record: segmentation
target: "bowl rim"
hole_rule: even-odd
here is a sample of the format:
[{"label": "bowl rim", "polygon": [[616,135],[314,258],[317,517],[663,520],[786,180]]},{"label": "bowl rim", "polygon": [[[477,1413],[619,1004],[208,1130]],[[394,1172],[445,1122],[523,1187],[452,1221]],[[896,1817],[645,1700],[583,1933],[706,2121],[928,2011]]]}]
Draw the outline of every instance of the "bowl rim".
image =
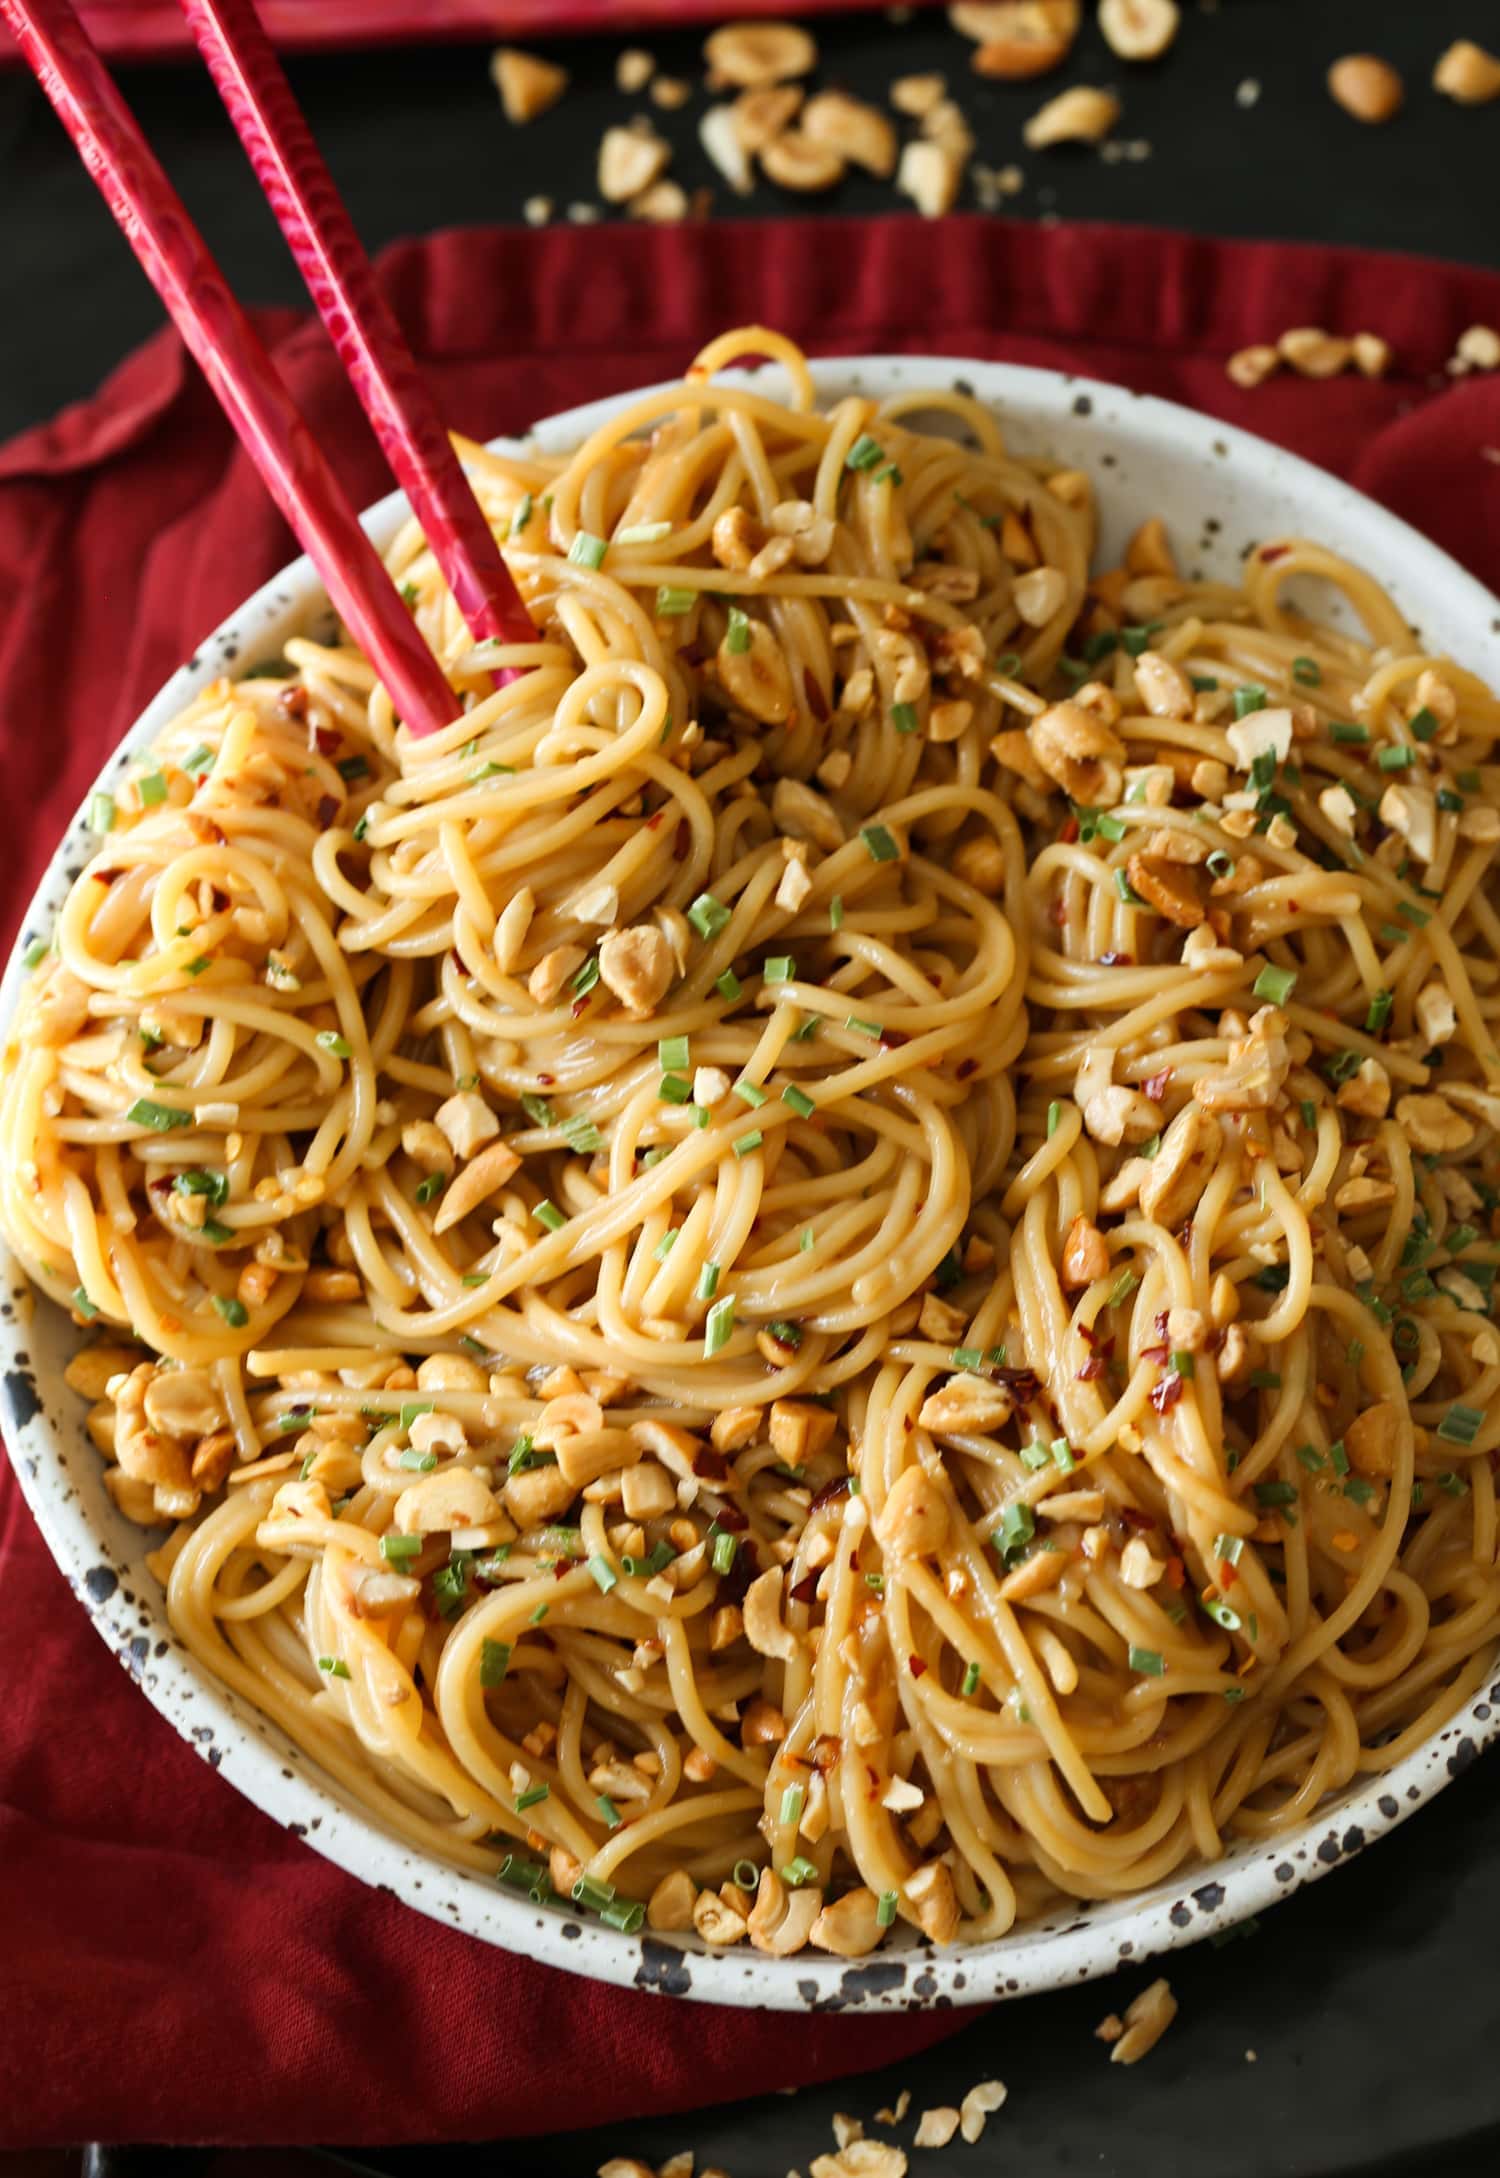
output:
[{"label": "bowl rim", "polygon": [[[806,1952],[786,1961],[617,1932],[569,1913],[540,1909],[484,1878],[409,1849],[339,1791],[276,1726],[202,1669],[170,1629],[162,1593],[141,1565],[148,1533],[121,1522],[102,1488],[102,1466],[71,1407],[51,1415],[32,1351],[35,1310],[47,1308],[0,1247],[0,1411],[13,1471],[51,1553],[101,1637],[183,1739],[275,1823],[299,1836],[343,1872],[390,1893],[445,1927],[598,1981],[729,2005],[818,2011],[970,2004],[1067,1986],[1201,1939],[1259,1913],[1384,1835],[1437,1793],[1500,1729],[1500,1672],[1409,1756],[1276,1839],[1238,1843],[1216,1863],[1185,1867],[1142,1894],[1085,1905],[1065,1901],[1045,1920],[984,1943],[941,1951],[915,1940],[856,1962]],[[1437,546],[1354,488],[1268,441],[1172,402],[1073,374],[966,358],[901,356],[827,357],[811,365],[820,395],[855,389],[877,397],[929,383],[964,384],[1027,435],[1090,428],[1211,464],[1275,465],[1290,513],[1359,537],[1360,557],[1382,561],[1382,577],[1440,579],[1455,617],[1473,622],[1473,651],[1489,650],[1500,673],[1500,603]],[[96,785],[106,790],[125,765],[209,679],[253,667],[328,608],[306,557],[283,568],[229,616],[144,709],[107,760]],[[8,1027],[21,990],[26,933],[49,921],[83,842],[87,795],[33,894],[0,983],[0,1034]],[[497,450],[561,449],[655,386],[584,403],[535,424],[523,439],[495,439]],[[378,547],[388,543],[409,509],[394,491],[361,516]]]}]

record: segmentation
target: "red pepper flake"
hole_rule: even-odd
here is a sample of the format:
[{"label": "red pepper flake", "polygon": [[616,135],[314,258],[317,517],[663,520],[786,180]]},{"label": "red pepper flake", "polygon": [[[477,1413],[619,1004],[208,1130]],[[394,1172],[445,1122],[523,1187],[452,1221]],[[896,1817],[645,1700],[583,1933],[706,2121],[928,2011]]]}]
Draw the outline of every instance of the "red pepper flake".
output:
[{"label": "red pepper flake", "polygon": [[682,861],[688,853],[691,837],[691,827],[685,818],[678,823],[674,839],[673,852],[675,860]]},{"label": "red pepper flake", "polygon": [[336,728],[315,726],[312,731],[314,745],[318,753],[327,756],[333,756],[342,744],[343,734]]},{"label": "red pepper flake", "polygon": [[1217,1578],[1221,1589],[1226,1588],[1234,1583],[1238,1578],[1237,1570],[1232,1561],[1221,1559],[1217,1566]]},{"label": "red pepper flake", "polygon": [[588,1001],[586,997],[579,997],[573,1001],[570,1007],[570,1014],[575,1020],[585,1013],[588,1007]]},{"label": "red pepper flake", "polygon": [[317,820],[320,830],[326,830],[331,827],[338,813],[339,803],[336,797],[325,794],[319,798],[317,809]]},{"label": "red pepper flake", "polygon": [[836,1477],[826,1484],[815,1494],[810,1503],[809,1513],[826,1505],[849,1493],[850,1477],[845,1475]]},{"label": "red pepper flake", "polygon": [[797,1603],[810,1604],[815,1600],[816,1590],[819,1576],[816,1570],[807,1574],[792,1586],[790,1593],[791,1599]]},{"label": "red pepper flake", "polygon": [[1184,1380],[1174,1372],[1168,1372],[1159,1378],[1148,1395],[1153,1408],[1160,1414],[1165,1415],[1178,1403],[1182,1396]]},{"label": "red pepper flake", "polygon": [[[720,1528],[733,1533],[743,1533],[749,1526],[748,1515],[737,1507],[725,1506],[716,1511],[714,1518]],[[695,1473],[700,1472],[696,1460],[694,1466]]]},{"label": "red pepper flake", "polygon": [[956,1078],[960,1080],[966,1079],[977,1070],[979,1062],[975,1057],[968,1057],[961,1061],[955,1070]]},{"label": "red pepper flake", "polygon": [[305,687],[299,685],[281,690],[276,699],[277,707],[289,716],[299,719],[306,717],[309,700],[309,692]]},{"label": "red pepper flake", "polygon": [[1009,1391],[1018,1404],[1029,1407],[1041,1398],[1041,1383],[1035,1372],[1027,1368],[1002,1367],[997,1372],[998,1379]]},{"label": "red pepper flake", "polygon": [[1159,1103],[1163,1101],[1174,1071],[1170,1065],[1144,1079],[1141,1084],[1141,1091],[1149,1101]]},{"label": "red pepper flake", "polygon": [[1193,1237],[1193,1221],[1189,1217],[1179,1230],[1177,1237],[1180,1245],[1186,1250],[1191,1248]]},{"label": "red pepper flake", "polygon": [[924,1660],[915,1654],[911,1654],[908,1658],[908,1667],[911,1675],[918,1679],[925,1674],[928,1668]]},{"label": "red pepper flake", "polygon": [[803,665],[803,684],[808,707],[815,719],[820,723],[826,723],[830,715],[829,708],[825,694],[810,665]]},{"label": "red pepper flake", "polygon": [[1064,926],[1068,920],[1068,910],[1065,902],[1060,898],[1052,903],[1048,911],[1049,917],[1053,924],[1058,927]]},{"label": "red pepper flake", "polygon": [[1286,903],[1288,911],[1294,914],[1298,914],[1301,912],[1299,900],[1293,899],[1288,899]]},{"label": "red pepper flake", "polygon": [[813,1766],[820,1771],[827,1772],[836,1766],[841,1757],[842,1749],[840,1736],[822,1733],[815,1741],[811,1752]]},{"label": "red pepper flake", "polygon": [[859,1569],[859,1559],[857,1551],[850,1551],[848,1561],[850,1569],[857,1572]]},{"label": "red pepper flake", "polygon": [[1153,1516],[1139,1508],[1127,1505],[1120,1508],[1121,1517],[1125,1524],[1140,1532],[1155,1533],[1156,1523]]},{"label": "red pepper flake", "polygon": [[1124,952],[1111,950],[1098,957],[1097,965],[1108,967],[1129,967],[1135,965],[1134,956]]},{"label": "red pepper flake", "polygon": [[1158,1364],[1164,1364],[1169,1357],[1170,1349],[1166,1343],[1149,1345],[1142,1349],[1142,1357]]},{"label": "red pepper flake", "polygon": [[1184,1559],[1180,1554],[1174,1553],[1167,1560],[1164,1577],[1168,1585],[1175,1590],[1180,1590],[1184,1587],[1186,1576]]},{"label": "red pepper flake", "polygon": [[1263,564],[1269,564],[1288,554],[1291,547],[1285,544],[1262,547],[1258,555]]},{"label": "red pepper flake", "polygon": [[646,819],[646,828],[654,830],[660,828],[666,812],[664,808],[658,810]]},{"label": "red pepper flake", "polygon": [[[729,1473],[728,1461],[723,1453],[704,1447],[694,1454],[692,1465],[694,1474],[701,1479],[712,1481],[726,1480]],[[720,1514],[721,1525],[727,1524],[725,1516]]]},{"label": "red pepper flake", "polygon": [[1080,829],[1078,819],[1071,815],[1059,829],[1058,837],[1061,843],[1072,844],[1078,840]]},{"label": "red pepper flake", "polygon": [[1076,1374],[1076,1381],[1091,1381],[1103,1374],[1105,1366],[1103,1359],[1096,1355],[1091,1357]]}]

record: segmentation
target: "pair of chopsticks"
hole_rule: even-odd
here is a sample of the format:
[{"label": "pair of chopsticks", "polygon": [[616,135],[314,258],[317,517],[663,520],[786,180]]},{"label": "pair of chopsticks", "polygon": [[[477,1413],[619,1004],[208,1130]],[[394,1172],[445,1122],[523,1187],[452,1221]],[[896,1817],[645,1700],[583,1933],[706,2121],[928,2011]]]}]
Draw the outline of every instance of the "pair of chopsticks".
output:
[{"label": "pair of chopsticks", "polygon": [[[0,0],[0,13],[285,518],[310,556],[340,616],[381,677],[403,722],[418,737],[438,731],[460,716],[460,705],[278,372],[117,89],[68,0]],[[474,495],[250,0],[182,0],[183,12],[353,386],[475,639],[520,644],[536,641],[534,628]]]}]

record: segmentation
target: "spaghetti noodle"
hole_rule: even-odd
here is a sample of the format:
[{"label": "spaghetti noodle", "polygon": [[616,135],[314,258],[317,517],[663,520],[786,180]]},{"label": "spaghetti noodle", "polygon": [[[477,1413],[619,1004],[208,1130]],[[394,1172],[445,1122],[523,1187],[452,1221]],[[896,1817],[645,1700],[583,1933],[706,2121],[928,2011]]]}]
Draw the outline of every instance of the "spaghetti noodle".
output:
[{"label": "spaghetti noodle", "polygon": [[[1419,642],[1371,579],[1310,542],[1262,547],[1239,588],[1182,579],[1158,523],[1092,583],[1089,480],[1009,452],[996,419],[961,393],[817,408],[797,351],[763,331],[715,342],[682,383],[620,409],[565,461],[461,450],[540,631],[531,645],[475,649],[414,526],[389,559],[465,707],[458,724],[419,744],[348,644],[292,643],[275,674],[208,690],[94,816],[101,834],[11,1032],[0,1104],[0,1223],[39,1287],[111,1333],[72,1364],[121,1510],[174,1528],[156,1556],[181,1638],[396,1831],[429,1850],[612,1921],[859,1955],[904,1921],[935,1940],[990,1938],[1059,1897],[1121,1894],[1300,1819],[1356,1775],[1397,1761],[1480,1683],[1500,1627],[1494,1464],[1500,1343],[1492,1322],[1500,1099],[1495,698]],[[748,348],[787,366],[789,402],[718,374]],[[1300,612],[1292,579],[1331,584],[1365,635]]]}]

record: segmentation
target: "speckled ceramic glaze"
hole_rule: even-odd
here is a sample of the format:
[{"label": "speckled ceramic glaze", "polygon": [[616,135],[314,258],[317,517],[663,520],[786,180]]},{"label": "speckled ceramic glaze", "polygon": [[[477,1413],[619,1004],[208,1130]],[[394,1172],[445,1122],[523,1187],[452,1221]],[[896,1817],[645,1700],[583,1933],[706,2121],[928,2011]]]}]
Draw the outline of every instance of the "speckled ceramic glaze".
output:
[{"label": "speckled ceramic glaze", "polygon": [[[940,1951],[903,1937],[863,1964],[807,1953],[787,1959],[614,1932],[562,1910],[544,1911],[484,1880],[408,1850],[355,1807],[275,1727],[208,1677],[171,1634],[162,1593],[143,1565],[151,1537],[120,1518],[102,1485],[102,1466],[83,1429],[83,1405],[61,1381],[80,1334],[58,1310],[34,1302],[14,1266],[0,1253],[0,1418],[19,1481],[52,1552],[96,1629],[165,1719],[243,1794],[341,1868],[474,1937],[601,1980],[719,2003],[828,2010],[970,2003],[1062,1986],[1201,1938],[1263,1909],[1363,1849],[1441,1789],[1500,1729],[1500,1662],[1485,1692],[1393,1771],[1327,1805],[1310,1824],[1270,1844],[1247,1844],[1133,1898],[1067,1910],[988,1945]],[[1164,513],[1187,571],[1232,579],[1251,545],[1300,530],[1358,559],[1388,585],[1427,641],[1500,685],[1500,605],[1432,544],[1355,492],[1269,444],[1167,403],[1054,373],[939,358],[835,361],[815,368],[822,397],[958,384],[1001,414],[1012,446],[1090,470],[1100,490],[1105,565],[1147,514]],[[105,787],[207,680],[276,657],[285,639],[327,620],[327,603],[307,562],[299,561],[262,590],[208,640],[141,716],[99,781]],[[59,849],[23,925],[22,940],[50,931],[68,887],[93,848],[80,817]],[[549,420],[534,432],[544,449],[569,448],[620,404],[608,401]],[[406,511],[395,495],[371,511],[365,526],[383,546]],[[23,972],[13,957],[0,990],[0,1019],[10,1018]],[[142,1735],[157,1729],[141,1709]]]}]

